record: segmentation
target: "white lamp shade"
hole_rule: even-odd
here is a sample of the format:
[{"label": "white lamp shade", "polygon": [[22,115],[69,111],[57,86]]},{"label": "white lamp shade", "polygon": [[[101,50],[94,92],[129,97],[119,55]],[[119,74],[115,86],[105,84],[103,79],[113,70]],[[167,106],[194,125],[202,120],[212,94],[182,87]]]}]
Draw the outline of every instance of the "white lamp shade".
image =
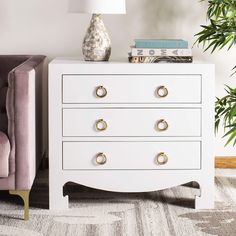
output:
[{"label": "white lamp shade", "polygon": [[126,7],[125,0],[69,0],[69,12],[74,13],[82,13],[101,14],[125,14],[126,12]]}]

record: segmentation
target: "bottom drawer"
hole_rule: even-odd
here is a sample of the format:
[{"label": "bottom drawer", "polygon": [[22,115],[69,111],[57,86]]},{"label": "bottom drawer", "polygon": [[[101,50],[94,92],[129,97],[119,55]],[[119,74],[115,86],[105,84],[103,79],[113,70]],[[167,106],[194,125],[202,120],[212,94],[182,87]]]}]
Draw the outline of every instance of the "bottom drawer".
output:
[{"label": "bottom drawer", "polygon": [[105,170],[112,170],[128,170],[137,169],[141,170],[152,169],[154,170],[159,169],[201,169],[201,142],[63,142],[63,170]]}]

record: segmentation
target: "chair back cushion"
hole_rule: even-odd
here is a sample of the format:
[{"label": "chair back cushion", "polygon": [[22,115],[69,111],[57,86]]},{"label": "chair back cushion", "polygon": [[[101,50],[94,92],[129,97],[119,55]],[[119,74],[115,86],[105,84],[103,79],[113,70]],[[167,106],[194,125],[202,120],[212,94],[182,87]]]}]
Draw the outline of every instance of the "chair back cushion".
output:
[{"label": "chair back cushion", "polygon": [[9,155],[8,153],[9,174],[15,173],[15,141],[14,110],[14,88],[9,85],[9,81],[10,77],[14,76],[14,70],[30,58],[27,56],[3,55],[5,56],[0,56],[0,131],[4,133],[8,137],[10,144],[11,149]]},{"label": "chair back cushion", "polygon": [[14,56],[8,55],[10,56],[0,56],[0,131],[5,132],[3,133],[8,134],[8,120],[6,108],[6,100],[8,89],[8,75],[10,71],[11,71],[18,66],[28,59],[28,57],[26,56]]}]

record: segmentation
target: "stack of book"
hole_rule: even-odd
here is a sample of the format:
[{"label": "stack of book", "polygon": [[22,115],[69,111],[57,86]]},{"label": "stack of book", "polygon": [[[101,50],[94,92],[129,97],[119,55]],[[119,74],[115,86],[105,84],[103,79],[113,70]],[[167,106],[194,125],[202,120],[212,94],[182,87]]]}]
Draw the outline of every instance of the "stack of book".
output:
[{"label": "stack of book", "polygon": [[136,39],[135,42],[135,46],[131,46],[131,51],[129,54],[129,62],[134,63],[157,63],[161,62],[174,63],[191,63],[193,60],[192,54],[192,50],[188,48],[188,42],[184,40],[180,39]]}]

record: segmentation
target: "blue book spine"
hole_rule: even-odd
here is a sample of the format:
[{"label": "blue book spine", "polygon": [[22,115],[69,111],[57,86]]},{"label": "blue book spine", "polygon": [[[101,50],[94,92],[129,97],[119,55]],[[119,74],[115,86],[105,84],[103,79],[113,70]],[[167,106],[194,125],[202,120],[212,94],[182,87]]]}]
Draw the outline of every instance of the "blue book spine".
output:
[{"label": "blue book spine", "polygon": [[188,42],[183,40],[152,40],[142,39],[139,39],[135,40],[135,47],[138,48],[157,48],[174,49],[180,49],[178,48],[184,49],[188,48]]}]

